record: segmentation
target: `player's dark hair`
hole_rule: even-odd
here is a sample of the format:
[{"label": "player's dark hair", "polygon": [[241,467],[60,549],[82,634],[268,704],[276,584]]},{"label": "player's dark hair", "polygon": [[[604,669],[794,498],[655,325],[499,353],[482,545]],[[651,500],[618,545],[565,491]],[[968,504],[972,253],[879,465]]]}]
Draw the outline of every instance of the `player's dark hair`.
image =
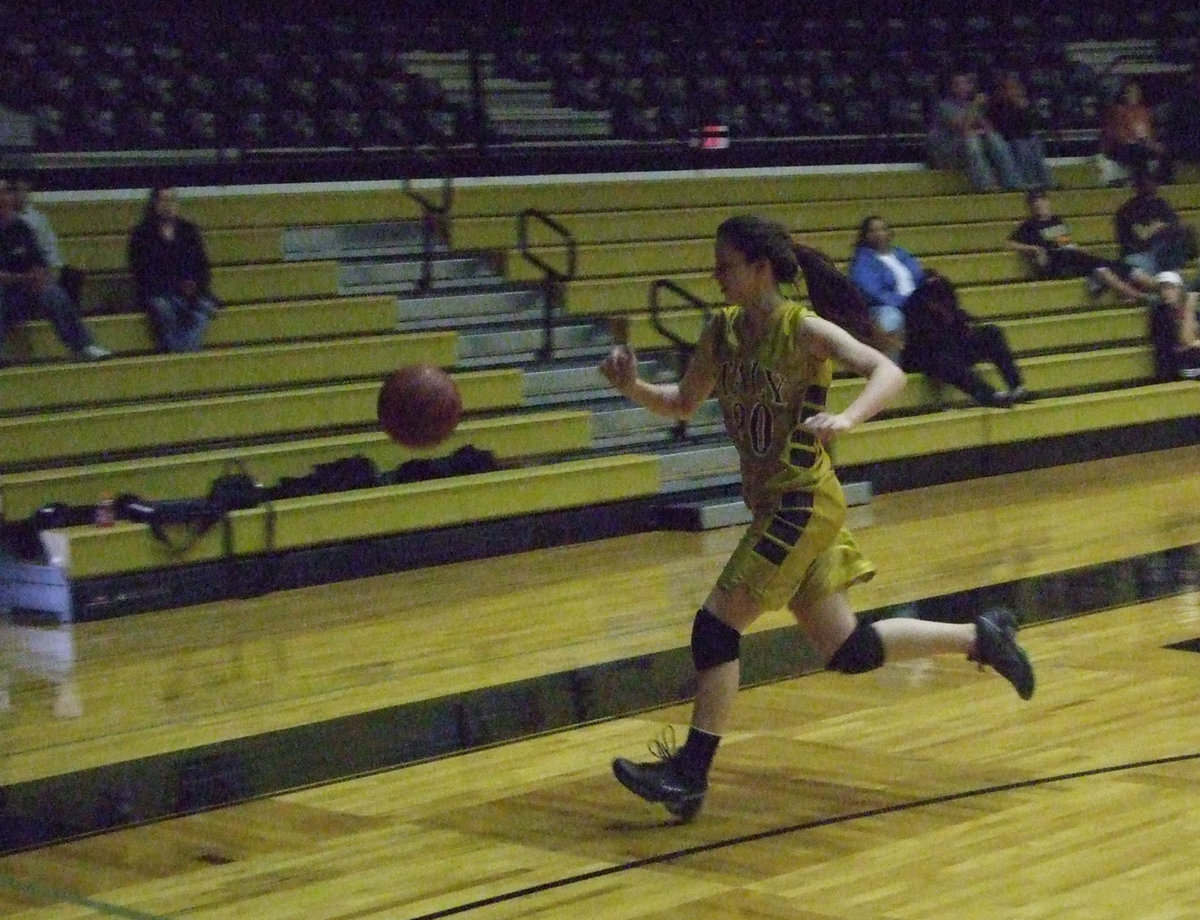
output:
[{"label": "player's dark hair", "polygon": [[731,247],[739,252],[750,265],[766,259],[770,264],[776,283],[795,282],[798,268],[788,231],[782,224],[757,215],[737,215],[722,222],[717,231],[717,241]]},{"label": "player's dark hair", "polygon": [[865,296],[847,277],[840,272],[829,257],[815,248],[792,242],[794,257],[804,277],[810,301],[817,314],[841,327],[860,340],[877,348],[882,342],[882,336],[872,316]]},{"label": "player's dark hair", "polygon": [[777,283],[798,283],[799,274],[803,273],[806,289],[814,310],[818,315],[838,325],[862,341],[875,345],[881,342],[881,336],[870,313],[866,299],[854,284],[840,272],[827,256],[814,248],[796,243],[781,223],[756,215],[737,215],[722,222],[717,231],[717,241],[736,250],[751,264],[767,259]]}]

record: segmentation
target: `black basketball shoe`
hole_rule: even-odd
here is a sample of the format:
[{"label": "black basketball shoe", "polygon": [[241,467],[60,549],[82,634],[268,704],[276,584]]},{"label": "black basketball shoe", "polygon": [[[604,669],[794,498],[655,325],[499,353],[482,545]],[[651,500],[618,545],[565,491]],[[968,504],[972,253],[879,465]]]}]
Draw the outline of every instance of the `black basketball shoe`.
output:
[{"label": "black basketball shoe", "polygon": [[685,823],[691,821],[700,810],[707,787],[702,781],[698,783],[684,775],[679,766],[679,752],[665,739],[651,742],[650,749],[656,760],[648,762],[636,762],[623,758],[615,758],[612,766],[614,775],[623,786],[647,801],[663,804],[669,813]]},{"label": "black basketball shoe", "polygon": [[1016,642],[1017,622],[1012,612],[1004,609],[989,610],[976,618],[977,638],[975,646],[968,656],[969,660],[991,667],[1012,684],[1021,698],[1027,700],[1032,697],[1035,687],[1035,679],[1032,666],[1025,652]]}]

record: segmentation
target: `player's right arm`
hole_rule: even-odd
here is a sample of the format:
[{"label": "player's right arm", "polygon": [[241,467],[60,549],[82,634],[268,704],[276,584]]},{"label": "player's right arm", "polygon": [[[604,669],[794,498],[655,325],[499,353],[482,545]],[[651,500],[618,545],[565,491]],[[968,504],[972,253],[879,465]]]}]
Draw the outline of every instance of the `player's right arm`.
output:
[{"label": "player's right arm", "polygon": [[677,420],[688,420],[712,392],[716,382],[715,377],[706,363],[692,360],[679,383],[652,383],[642,380],[638,374],[636,353],[626,345],[614,348],[600,366],[600,371],[619,392],[637,404],[658,415]]}]

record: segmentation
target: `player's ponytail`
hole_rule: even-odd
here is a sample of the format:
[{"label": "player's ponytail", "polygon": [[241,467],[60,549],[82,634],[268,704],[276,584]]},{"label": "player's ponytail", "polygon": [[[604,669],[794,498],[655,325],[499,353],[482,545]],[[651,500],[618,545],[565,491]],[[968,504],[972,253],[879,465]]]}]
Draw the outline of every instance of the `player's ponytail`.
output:
[{"label": "player's ponytail", "polygon": [[792,241],[792,251],[805,280],[809,298],[816,313],[846,330],[860,340],[874,347],[883,345],[883,337],[872,317],[865,296],[846,276],[842,274],[825,254],[811,247]]}]

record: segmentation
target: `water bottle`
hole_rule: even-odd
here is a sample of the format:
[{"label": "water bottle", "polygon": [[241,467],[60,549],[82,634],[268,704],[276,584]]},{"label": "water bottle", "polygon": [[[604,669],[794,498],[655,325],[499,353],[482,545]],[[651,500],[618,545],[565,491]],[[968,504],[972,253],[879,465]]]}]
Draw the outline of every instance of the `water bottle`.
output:
[{"label": "water bottle", "polygon": [[115,520],[115,505],[112,493],[106,492],[101,495],[101,497],[95,509],[95,525],[103,527],[112,526]]}]

